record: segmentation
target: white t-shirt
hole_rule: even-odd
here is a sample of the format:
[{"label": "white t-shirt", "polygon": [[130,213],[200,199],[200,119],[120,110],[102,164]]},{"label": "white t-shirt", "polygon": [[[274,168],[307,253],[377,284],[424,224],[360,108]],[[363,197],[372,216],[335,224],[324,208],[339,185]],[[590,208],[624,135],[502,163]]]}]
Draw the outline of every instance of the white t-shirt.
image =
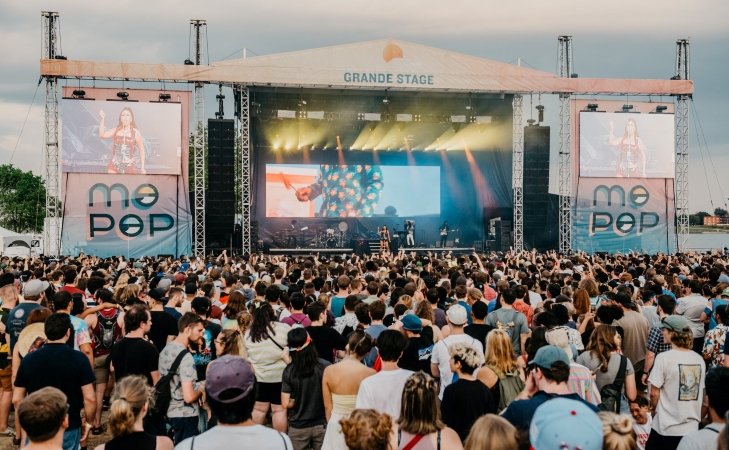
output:
[{"label": "white t-shirt", "polygon": [[403,369],[387,371],[383,370],[374,375],[366,378],[361,382],[358,393],[355,407],[358,409],[373,409],[381,413],[386,413],[390,415],[395,422],[399,417],[403,390],[406,381],[414,372]]},{"label": "white t-shirt", "polygon": [[634,431],[636,435],[636,440],[637,446],[639,450],[645,450],[645,445],[650,435],[652,422],[652,418],[650,413],[648,413],[647,416],[648,421],[644,424],[639,424],[634,421]]},{"label": "white t-shirt", "polygon": [[672,350],[657,355],[648,381],[650,385],[660,389],[660,395],[652,425],[652,429],[662,436],[682,436],[697,430],[701,419],[701,408],[704,390],[705,366],[702,357],[690,350]]},{"label": "white t-shirt", "polygon": [[451,345],[458,343],[465,343],[471,345],[480,352],[482,364],[484,360],[483,353],[483,344],[470,336],[465,334],[451,335],[444,339],[438,342],[434,345],[431,357],[431,363],[438,365],[440,373],[440,387],[439,398],[442,399],[445,388],[452,383],[453,374],[450,370],[450,357],[448,349]]},{"label": "white t-shirt", "polygon": [[528,293],[531,306],[536,309],[536,305],[543,301],[541,295],[535,292],[531,291],[528,292]]},{"label": "white t-shirt", "polygon": [[[257,450],[276,450],[293,449],[293,445],[287,435],[261,425],[255,425],[251,426],[216,426],[194,438],[194,449],[219,450],[229,450],[232,443],[239,442],[245,442],[246,448],[254,448]],[[189,438],[179,443],[175,448],[178,450],[187,450],[192,449],[192,444],[193,438]]]}]

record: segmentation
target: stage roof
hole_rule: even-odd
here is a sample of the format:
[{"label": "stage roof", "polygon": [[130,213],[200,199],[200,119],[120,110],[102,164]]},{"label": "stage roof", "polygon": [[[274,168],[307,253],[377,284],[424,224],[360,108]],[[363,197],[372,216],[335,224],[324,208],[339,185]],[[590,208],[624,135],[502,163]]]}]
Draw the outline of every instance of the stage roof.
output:
[{"label": "stage roof", "polygon": [[372,41],[218,62],[205,66],[80,61],[74,60],[41,60],[41,75],[55,76],[139,80],[176,80],[260,86],[381,90],[484,92],[488,93],[529,93],[660,94],[693,94],[693,82],[689,80],[657,80],[589,78],[559,78],[554,74],[480,58],[394,39],[383,39]]}]

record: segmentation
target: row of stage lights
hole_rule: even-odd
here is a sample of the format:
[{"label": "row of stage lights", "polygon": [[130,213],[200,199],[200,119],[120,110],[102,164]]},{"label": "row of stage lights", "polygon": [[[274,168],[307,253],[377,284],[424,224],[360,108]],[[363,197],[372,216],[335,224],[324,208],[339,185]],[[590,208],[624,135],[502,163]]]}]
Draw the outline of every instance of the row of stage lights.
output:
[{"label": "row of stage lights", "polygon": [[[79,89],[75,89],[72,94],[73,98],[80,99],[86,99],[86,94],[85,90]],[[129,96],[128,92],[124,91],[119,91],[116,95],[120,100],[125,101],[129,101]],[[168,102],[171,98],[171,94],[167,93],[160,93],[158,97],[160,102]]]},{"label": "row of stage lights", "polygon": [[[638,113],[638,111],[633,111],[634,106],[629,104],[624,104],[620,110],[614,113]],[[604,111],[598,111],[598,103],[589,103],[586,107],[586,111],[591,112],[606,112]],[[654,111],[649,112],[649,114],[658,113],[658,114],[662,113],[668,109],[668,106],[664,105],[657,105]]]}]

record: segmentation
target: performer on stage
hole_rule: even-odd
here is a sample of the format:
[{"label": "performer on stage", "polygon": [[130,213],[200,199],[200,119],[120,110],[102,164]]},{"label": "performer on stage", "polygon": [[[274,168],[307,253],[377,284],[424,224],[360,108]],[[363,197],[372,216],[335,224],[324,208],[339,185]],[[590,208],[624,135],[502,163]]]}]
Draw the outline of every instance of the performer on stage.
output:
[{"label": "performer on stage", "polygon": [[[108,173],[125,174],[146,174],[145,165],[145,151],[142,136],[137,129],[132,110],[128,107],[124,107],[119,116],[119,121],[117,127],[113,129],[106,130],[104,125],[105,115],[103,110],[99,110],[99,137],[105,139],[113,139],[111,158],[107,166]],[[135,147],[139,155],[141,168],[138,168],[134,158],[135,154]]]},{"label": "performer on stage", "polygon": [[448,222],[446,220],[443,225],[439,228],[441,238],[440,240],[440,244],[441,248],[445,248],[448,236],[449,230]]},{"label": "performer on stage", "polygon": [[412,247],[414,247],[414,221],[410,220],[406,220],[405,222],[406,242],[407,246]]},{"label": "performer on stage", "polygon": [[318,180],[312,185],[298,189],[295,193],[297,199],[302,202],[312,201],[321,194],[322,202],[320,210],[320,217],[371,217],[375,211],[384,183],[382,172],[379,166],[363,165],[322,165],[320,169]]},{"label": "performer on stage", "polygon": [[[626,123],[624,135],[621,139],[614,139],[614,125],[612,121],[609,122],[610,130],[609,142],[612,147],[620,147],[618,166],[616,170],[616,177],[637,178],[637,177],[646,178],[646,163],[645,148],[643,143],[639,136],[635,119],[631,118]],[[642,173],[638,169],[638,156],[640,156],[642,163]]]},{"label": "performer on stage", "polygon": [[390,242],[391,238],[390,233],[386,225],[383,225],[382,229],[378,228],[378,234],[380,235],[379,248],[379,252],[383,254],[383,248],[390,252]]}]

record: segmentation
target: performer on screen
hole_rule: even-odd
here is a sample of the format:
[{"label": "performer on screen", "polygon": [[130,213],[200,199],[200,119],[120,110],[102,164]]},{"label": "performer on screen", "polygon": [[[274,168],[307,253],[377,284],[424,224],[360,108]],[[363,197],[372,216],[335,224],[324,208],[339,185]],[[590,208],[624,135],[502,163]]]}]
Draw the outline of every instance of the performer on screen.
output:
[{"label": "performer on screen", "polygon": [[414,247],[414,221],[410,220],[406,220],[405,222],[406,242],[407,246],[412,247]]},{"label": "performer on screen", "polygon": [[383,225],[382,229],[378,228],[378,234],[380,235],[379,246],[379,251],[382,255],[384,248],[390,253],[390,245],[389,245],[391,238],[390,233],[386,225]]},{"label": "performer on screen", "polygon": [[[614,139],[614,125],[612,121],[609,122],[610,130],[609,142],[611,146],[620,147],[618,166],[616,170],[616,177],[637,178],[637,177],[646,178],[646,167],[647,161],[645,155],[645,148],[643,143],[639,136],[636,121],[631,117],[626,123],[624,135],[621,139]],[[639,172],[638,155],[642,162],[642,171]]]},{"label": "performer on screen", "polygon": [[297,199],[302,202],[312,201],[321,194],[322,202],[320,210],[320,217],[371,217],[376,209],[384,183],[380,166],[362,165],[321,165],[317,182],[307,187],[299,188],[295,193]]},{"label": "performer on screen", "polygon": [[[108,173],[125,174],[146,174],[145,165],[145,151],[142,136],[137,129],[132,110],[128,107],[124,107],[119,116],[119,121],[117,127],[112,129],[107,130],[104,125],[105,115],[103,110],[99,110],[99,137],[106,139],[113,139],[111,159],[107,165]],[[138,168],[134,158],[135,154],[135,148],[139,155],[141,168]]]},{"label": "performer on screen", "polygon": [[445,248],[447,241],[449,230],[448,222],[446,220],[442,226],[441,226],[439,230],[441,238],[440,240],[440,244],[441,248]]}]

